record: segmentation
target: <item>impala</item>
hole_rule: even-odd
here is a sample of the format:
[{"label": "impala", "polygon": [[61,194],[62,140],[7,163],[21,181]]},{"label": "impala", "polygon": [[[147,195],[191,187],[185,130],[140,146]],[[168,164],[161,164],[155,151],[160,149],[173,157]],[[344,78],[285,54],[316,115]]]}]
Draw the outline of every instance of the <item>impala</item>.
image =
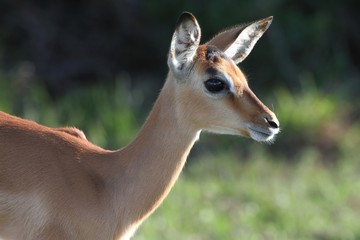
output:
[{"label": "impala", "polygon": [[165,84],[144,125],[132,142],[124,148],[114,151],[105,150],[87,141],[82,132],[74,128],[54,129],[4,113],[0,113],[0,238],[15,240],[27,239],[38,240],[90,240],[129,239],[138,227],[161,203],[167,195],[181,172],[191,148],[202,130],[216,133],[241,135],[263,142],[271,142],[279,131],[279,123],[274,113],[267,108],[250,89],[244,75],[236,65],[245,59],[272,21],[270,17],[249,24],[237,26],[220,33],[205,44],[200,44],[200,28],[196,19],[192,14],[185,12],[179,17],[172,39],[168,59],[169,72]]}]

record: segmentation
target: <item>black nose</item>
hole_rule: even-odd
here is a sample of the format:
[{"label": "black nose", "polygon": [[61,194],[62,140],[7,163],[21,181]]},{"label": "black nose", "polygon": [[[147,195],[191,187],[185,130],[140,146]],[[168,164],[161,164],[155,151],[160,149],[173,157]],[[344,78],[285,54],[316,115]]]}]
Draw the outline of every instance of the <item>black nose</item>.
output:
[{"label": "black nose", "polygon": [[267,117],[265,119],[268,124],[269,124],[271,128],[275,128],[275,129],[279,128],[279,123],[276,122],[272,120]]}]

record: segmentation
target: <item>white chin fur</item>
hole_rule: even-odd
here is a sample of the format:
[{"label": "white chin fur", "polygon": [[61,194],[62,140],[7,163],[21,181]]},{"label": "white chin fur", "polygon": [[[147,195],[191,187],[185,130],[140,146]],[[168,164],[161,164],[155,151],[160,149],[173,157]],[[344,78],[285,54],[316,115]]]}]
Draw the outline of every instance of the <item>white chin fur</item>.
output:
[{"label": "white chin fur", "polygon": [[262,142],[273,143],[275,139],[276,134],[280,132],[279,131],[278,129],[274,130],[270,130],[266,131],[266,133],[263,131],[257,131],[250,128],[249,131],[250,137],[254,140],[260,142]]},{"label": "white chin fur", "polygon": [[273,143],[275,139],[275,134],[269,135],[267,135],[261,134],[257,132],[249,131],[250,135],[251,138],[256,141],[260,142],[264,142]]},{"label": "white chin fur", "polygon": [[[279,134],[279,129],[262,129],[255,127],[251,127],[251,125],[248,129],[249,134],[252,139],[258,142],[263,142],[272,143],[275,141],[275,137],[278,132]],[[215,128],[204,129],[205,131],[218,134],[235,135],[242,135],[241,133],[235,130],[230,128],[218,127],[213,127]]]}]

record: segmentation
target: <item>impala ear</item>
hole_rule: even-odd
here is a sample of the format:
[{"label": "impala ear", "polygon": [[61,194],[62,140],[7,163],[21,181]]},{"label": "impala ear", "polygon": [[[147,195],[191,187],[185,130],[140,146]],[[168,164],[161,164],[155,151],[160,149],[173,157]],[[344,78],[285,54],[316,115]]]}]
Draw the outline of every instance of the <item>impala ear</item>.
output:
[{"label": "impala ear", "polygon": [[236,26],[218,34],[206,44],[208,45],[213,45],[221,50],[230,58],[237,64],[243,61],[249,54],[258,40],[268,28],[272,21],[273,17],[271,16],[264,19],[245,25]]},{"label": "impala ear", "polygon": [[170,50],[168,58],[168,63],[169,67],[175,76],[179,78],[184,78],[190,70],[190,66],[192,65],[195,54],[200,42],[201,32],[200,28],[195,17],[191,13],[186,12],[182,13],[177,22],[175,31],[172,38]]}]

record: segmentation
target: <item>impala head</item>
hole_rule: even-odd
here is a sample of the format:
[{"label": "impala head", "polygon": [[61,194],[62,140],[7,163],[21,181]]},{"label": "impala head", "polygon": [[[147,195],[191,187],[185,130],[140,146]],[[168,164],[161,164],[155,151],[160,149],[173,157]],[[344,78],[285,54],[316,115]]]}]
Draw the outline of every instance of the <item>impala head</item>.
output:
[{"label": "impala head", "polygon": [[250,89],[245,76],[236,64],[242,62],[248,55],[257,41],[271,24],[272,16],[253,23],[234,27],[218,34],[206,44],[200,45],[201,31],[196,19],[192,14],[185,12],[179,17],[172,40],[168,60],[172,85],[174,89],[173,94],[176,101],[175,107],[179,118],[187,118],[187,122],[197,128],[217,133],[234,134],[250,137],[257,141],[272,141],[279,130],[279,122],[274,113],[263,104]]}]

